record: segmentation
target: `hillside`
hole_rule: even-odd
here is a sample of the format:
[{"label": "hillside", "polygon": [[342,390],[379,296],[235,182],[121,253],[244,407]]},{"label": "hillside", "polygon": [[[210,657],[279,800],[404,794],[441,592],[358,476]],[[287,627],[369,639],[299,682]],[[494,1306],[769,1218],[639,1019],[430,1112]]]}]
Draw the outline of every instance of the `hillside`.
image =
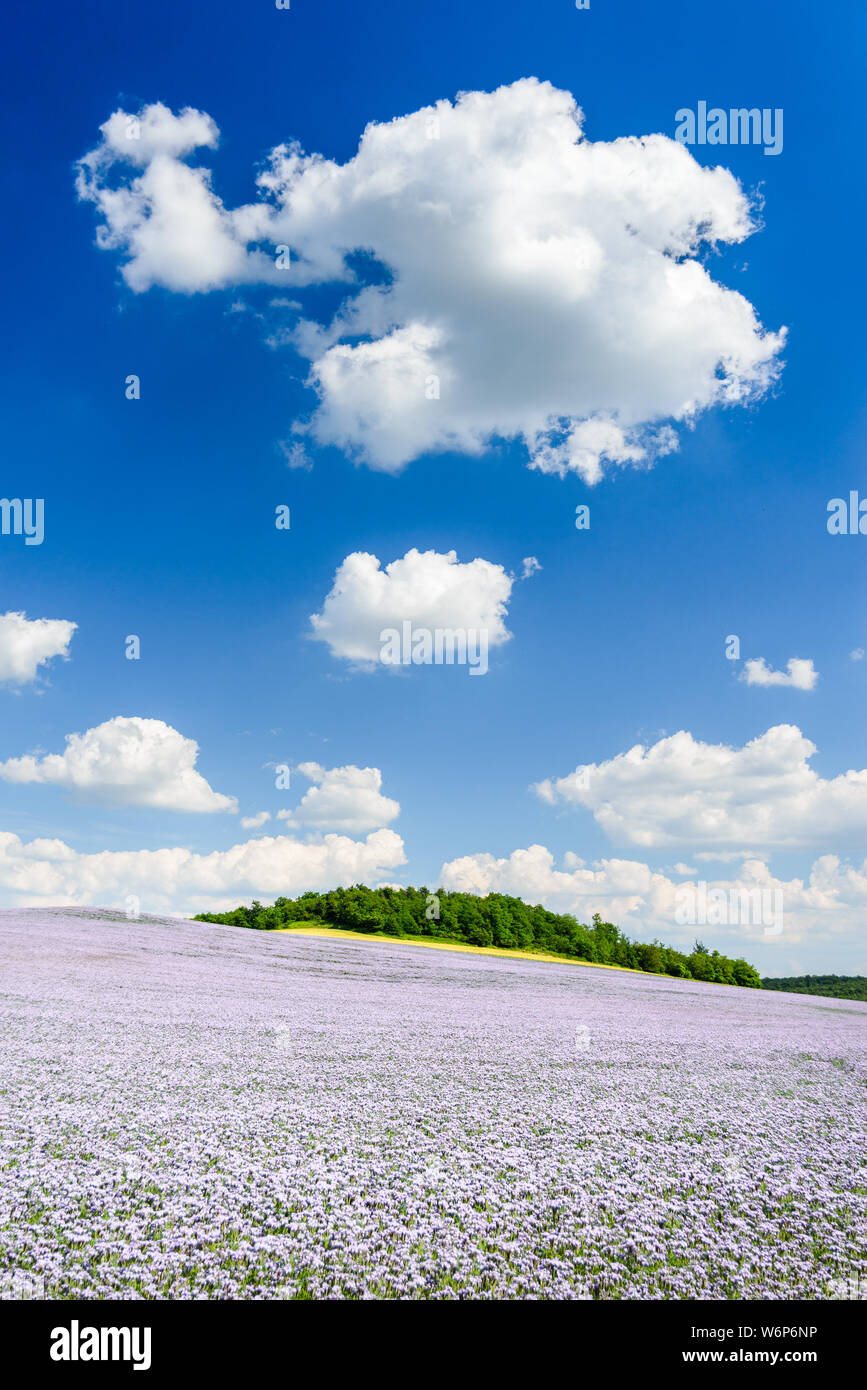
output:
[{"label": "hillside", "polygon": [[280,897],[268,908],[257,902],[223,913],[201,913],[195,920],[269,931],[313,920],[367,934],[428,937],[477,946],[543,952],[589,963],[616,965],[655,974],[761,989],[760,975],[745,959],[731,959],[698,943],[689,955],[657,942],[633,943],[619,928],[595,915],[589,927],[568,914],[557,914],[514,897],[493,893],[483,897],[463,892],[430,891],[426,888],[370,888],[358,884],[349,889],[339,888],[326,893],[308,892],[295,899]]}]

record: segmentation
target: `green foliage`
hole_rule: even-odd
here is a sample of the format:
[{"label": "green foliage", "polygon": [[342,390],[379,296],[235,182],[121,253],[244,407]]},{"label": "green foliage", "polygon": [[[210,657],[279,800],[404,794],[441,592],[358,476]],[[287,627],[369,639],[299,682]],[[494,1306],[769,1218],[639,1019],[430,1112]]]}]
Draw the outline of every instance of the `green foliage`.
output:
[{"label": "green foliage", "polygon": [[406,937],[423,936],[472,945],[541,952],[593,963],[621,966],[647,972],[761,989],[761,977],[746,961],[729,959],[697,942],[690,956],[655,941],[649,944],[632,942],[619,928],[594,914],[590,927],[580,923],[571,915],[552,913],[540,905],[532,906],[515,897],[493,893],[483,898],[468,893],[439,891],[432,895],[426,887],[371,889],[361,884],[324,893],[308,892],[295,899],[280,896],[270,908],[257,903],[224,913],[199,913],[197,920],[258,929],[275,929],[314,921],[366,933]]},{"label": "green foliage", "polygon": [[762,985],[765,989],[863,1001],[867,1002],[867,977],[860,976],[848,977],[829,975],[820,976],[806,975],[807,976],[784,978],[766,978],[762,980]]}]

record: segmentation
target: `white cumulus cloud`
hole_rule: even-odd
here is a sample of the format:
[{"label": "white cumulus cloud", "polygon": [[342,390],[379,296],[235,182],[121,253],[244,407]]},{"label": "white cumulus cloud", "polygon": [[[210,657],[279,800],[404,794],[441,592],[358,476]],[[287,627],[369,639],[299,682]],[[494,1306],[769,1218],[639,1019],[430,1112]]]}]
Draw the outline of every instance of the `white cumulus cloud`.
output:
[{"label": "white cumulus cloud", "polygon": [[67,658],[69,646],[78,624],[67,620],[42,618],[29,620],[24,612],[8,612],[0,615],[0,684],[20,685],[32,682],[36,679],[40,667],[55,657]]},{"label": "white cumulus cloud", "polygon": [[74,792],[82,800],[148,807],[180,812],[217,812],[237,810],[236,799],[214,791],[195,767],[199,745],[159,719],[118,716],[82,733],[66,735],[66,750],[61,754],[28,755],[0,762],[0,778],[12,783],[42,783],[58,785]]},{"label": "white cumulus cloud", "polygon": [[178,117],[160,102],[146,107],[136,116],[118,110],[100,127],[102,142],[79,162],[76,187],[80,198],[94,202],[101,216],[96,242],[103,250],[120,250],[126,257],[122,275],[132,290],[140,292],[157,283],[178,292],[204,291],[266,277],[274,259],[245,250],[244,240],[249,231],[243,211],[228,212],[212,190],[210,172],[182,162],[199,147],[215,148],[220,133],[209,115],[186,107]]},{"label": "white cumulus cloud", "polygon": [[814,689],[819,677],[811,659],[794,658],[788,659],[786,672],[769,667],[764,658],[754,658],[746,661],[739,678],[749,685],[766,686],[781,686],[808,691]]},{"label": "white cumulus cloud", "polygon": [[345,558],[335,573],[333,585],[320,612],[310,615],[314,637],[327,643],[333,655],[363,666],[379,661],[382,648],[381,633],[388,628],[402,631],[403,621],[411,622],[415,630],[458,629],[486,632],[488,646],[499,646],[511,638],[504,624],[513,581],[503,567],[481,558],[459,563],[456,552],[418,551],[415,547],[383,568],[376,555],[356,551]]},{"label": "white cumulus cloud", "polygon": [[124,906],[129,895],[139,898],[142,912],[179,912],[184,914],[232,907],[252,897],[270,898],[362,882],[377,882],[405,862],[402,839],[391,830],[381,829],[361,840],[330,834],[317,843],[305,843],[287,836],[255,838],[223,850],[201,855],[185,848],[78,853],[60,841],[39,840],[25,843],[15,834],[0,831],[0,891],[11,905],[91,905]]},{"label": "white cumulus cloud", "polygon": [[[552,474],[579,473],[588,484],[597,481],[607,464],[644,467],[678,446],[672,423],[690,423],[708,407],[746,402],[766,391],[778,374],[786,330],[766,333],[747,298],[713,279],[701,258],[708,248],[741,242],[757,229],[749,199],[729,170],[701,167],[682,144],[659,133],[594,142],[583,138],[583,114],[571,94],[532,77],[487,93],[475,91],[364,129],[355,157],[342,164],[291,144],[277,145],[258,179],[258,199],[233,211],[222,205],[207,168],[185,162],[197,148],[213,149],[219,134],[211,116],[188,108],[176,117],[160,103],[143,108],[139,138],[129,138],[130,114],[117,110],[101,128],[101,141],[79,164],[78,193],[99,211],[98,245],[121,254],[123,279],[136,293],[155,285],[189,293],[257,281],[292,288],[343,281],[347,296],[328,321],[298,317],[276,337],[289,342],[310,362],[309,383],[320,399],[309,426],[314,441],[339,446],[375,468],[395,472],[422,453],[452,449],[476,455],[495,438],[522,440],[532,466]],[[381,267],[378,276],[364,274],[364,259]]]},{"label": "white cumulus cloud", "polygon": [[382,774],[377,767],[360,768],[352,765],[326,769],[314,761],[299,764],[298,770],[313,783],[296,809],[279,811],[276,817],[296,825],[306,825],[316,828],[355,833],[386,826],[400,814],[400,803],[381,794]]},{"label": "white cumulus cloud", "polygon": [[269,811],[261,811],[252,816],[246,817],[242,817],[240,821],[241,827],[246,830],[257,829],[271,819]]},{"label": "white cumulus cloud", "polygon": [[688,731],[679,731],[648,748],[640,744],[606,762],[584,765],[563,778],[536,783],[534,790],[546,803],[582,806],[590,810],[613,843],[651,848],[686,845],[705,848],[717,846],[797,847],[867,832],[867,770],[850,770],[832,779],[824,779],[808,765],[817,748],[795,725],[777,725],[740,748],[697,741]]}]

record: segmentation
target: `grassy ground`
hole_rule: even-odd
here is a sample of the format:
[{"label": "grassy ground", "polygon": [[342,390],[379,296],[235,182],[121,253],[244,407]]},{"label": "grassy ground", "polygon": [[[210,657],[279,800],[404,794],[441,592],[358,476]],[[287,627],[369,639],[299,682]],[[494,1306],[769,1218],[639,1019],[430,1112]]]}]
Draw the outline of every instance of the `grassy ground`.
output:
[{"label": "grassy ground", "polygon": [[[588,961],[552,953],[531,952],[526,950],[490,947],[482,947],[441,939],[393,936],[382,933],[365,933],[329,926],[323,923],[305,923],[273,929],[277,931],[321,937],[349,938],[367,941],[385,941],[399,944],[481,955],[507,957],[583,966],[635,974],[656,974],[625,967]],[[661,978],[670,978],[662,974]]]}]

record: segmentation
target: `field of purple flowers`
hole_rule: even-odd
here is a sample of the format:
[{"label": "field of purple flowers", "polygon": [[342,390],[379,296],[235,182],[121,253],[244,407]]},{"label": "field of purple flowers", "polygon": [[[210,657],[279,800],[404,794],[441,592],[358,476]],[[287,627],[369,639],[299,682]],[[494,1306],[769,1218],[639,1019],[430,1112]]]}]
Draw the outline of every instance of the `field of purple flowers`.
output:
[{"label": "field of purple flowers", "polygon": [[745,990],[582,967],[468,955],[387,943],[268,934],[199,923],[133,922],[94,910],[0,912],[0,1293],[28,1280],[50,1297],[75,1298],[828,1298],[848,1280],[866,1289],[865,1006],[848,1001]]}]

